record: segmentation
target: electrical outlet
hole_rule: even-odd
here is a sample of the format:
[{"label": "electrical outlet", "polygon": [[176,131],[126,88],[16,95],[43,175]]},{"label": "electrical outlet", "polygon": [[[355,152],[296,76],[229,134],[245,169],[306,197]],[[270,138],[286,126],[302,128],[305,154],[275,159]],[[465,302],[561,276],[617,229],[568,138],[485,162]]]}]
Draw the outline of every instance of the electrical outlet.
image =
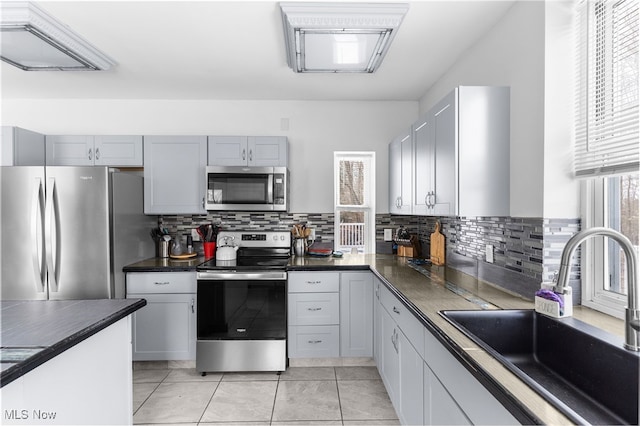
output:
[{"label": "electrical outlet", "polygon": [[384,229],[384,241],[392,241],[392,229]]},{"label": "electrical outlet", "polygon": [[490,263],[494,263],[494,249],[493,245],[489,244],[487,244],[486,247],[486,262]]}]

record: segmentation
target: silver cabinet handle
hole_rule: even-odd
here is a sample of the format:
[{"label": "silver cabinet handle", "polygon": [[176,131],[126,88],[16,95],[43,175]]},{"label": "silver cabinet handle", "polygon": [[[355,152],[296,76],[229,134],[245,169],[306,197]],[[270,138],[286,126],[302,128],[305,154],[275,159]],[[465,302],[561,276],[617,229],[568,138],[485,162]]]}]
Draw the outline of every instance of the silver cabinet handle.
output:
[{"label": "silver cabinet handle", "polygon": [[428,208],[429,204],[429,194],[428,192],[426,196],[425,194],[424,203]]},{"label": "silver cabinet handle", "polygon": [[322,340],[309,340],[308,343],[311,344],[315,344],[322,343]]},{"label": "silver cabinet handle", "polygon": [[96,148],[95,153],[95,159],[98,160],[100,159],[100,155],[99,148]]},{"label": "silver cabinet handle", "polygon": [[195,313],[195,300],[193,299],[191,299],[191,309],[192,313]]},{"label": "silver cabinet handle", "polygon": [[88,152],[88,159],[91,160],[92,160],[92,149],[90,148]]},{"label": "silver cabinet handle", "polygon": [[392,309],[394,313],[399,314],[400,314],[400,311],[394,306]]},{"label": "silver cabinet handle", "polygon": [[205,209],[205,197],[203,197],[202,200],[202,208]]},{"label": "silver cabinet handle", "polygon": [[252,154],[252,150],[249,150],[249,162],[252,162],[253,161]]},{"label": "silver cabinet handle", "polygon": [[242,153],[242,157],[243,161],[246,160],[246,149],[243,149]]},{"label": "silver cabinet handle", "polygon": [[319,311],[323,309],[321,307],[317,307],[315,308],[308,308],[308,311]]},{"label": "silver cabinet handle", "polygon": [[154,282],[155,285],[168,285],[171,283],[168,281],[164,281],[166,282]]}]

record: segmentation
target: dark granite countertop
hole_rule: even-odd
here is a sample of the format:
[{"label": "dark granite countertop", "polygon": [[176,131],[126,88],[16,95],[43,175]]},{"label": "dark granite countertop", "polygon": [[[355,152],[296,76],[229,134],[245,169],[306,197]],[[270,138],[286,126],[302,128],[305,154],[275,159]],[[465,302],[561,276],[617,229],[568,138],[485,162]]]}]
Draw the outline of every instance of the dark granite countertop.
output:
[{"label": "dark granite countertop", "polygon": [[180,260],[169,258],[152,258],[140,261],[123,267],[123,272],[170,272],[191,271],[195,271],[196,267],[207,260],[202,256],[198,256],[191,259]]},{"label": "dark granite countertop", "polygon": [[1,324],[0,329],[1,346],[0,351],[0,387],[4,386],[84,340],[146,305],[145,299],[98,299],[94,300],[74,300],[56,301],[52,300],[32,301],[0,301]]}]

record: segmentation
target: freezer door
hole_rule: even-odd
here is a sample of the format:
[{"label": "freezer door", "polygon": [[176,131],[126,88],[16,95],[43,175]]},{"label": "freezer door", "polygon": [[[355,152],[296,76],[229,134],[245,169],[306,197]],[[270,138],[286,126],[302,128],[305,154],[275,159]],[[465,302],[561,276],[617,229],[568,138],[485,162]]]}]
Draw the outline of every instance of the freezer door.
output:
[{"label": "freezer door", "polygon": [[8,167],[0,167],[0,238],[1,242],[0,253],[0,300],[26,300],[47,298],[46,277],[43,252],[43,228],[45,167]]},{"label": "freezer door", "polygon": [[109,207],[109,170],[105,167],[46,167],[45,241],[49,287],[49,298],[57,300],[111,298],[113,293],[113,285],[110,272]]}]

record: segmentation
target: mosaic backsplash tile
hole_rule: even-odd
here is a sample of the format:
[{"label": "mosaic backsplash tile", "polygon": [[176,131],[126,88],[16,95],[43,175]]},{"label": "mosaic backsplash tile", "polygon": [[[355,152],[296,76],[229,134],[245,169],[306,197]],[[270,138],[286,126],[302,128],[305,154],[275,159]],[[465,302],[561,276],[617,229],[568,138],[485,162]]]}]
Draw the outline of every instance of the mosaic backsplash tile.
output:
[{"label": "mosaic backsplash tile", "polygon": [[[423,256],[428,256],[429,250],[430,234],[434,232],[437,220],[441,221],[441,232],[445,235],[447,252],[453,252],[475,262],[476,277],[481,274],[477,265],[487,265],[492,272],[503,270],[510,272],[502,274],[508,282],[498,282],[492,283],[531,298],[531,289],[544,280],[551,280],[559,267],[562,249],[569,238],[580,229],[580,219],[556,219],[501,217],[435,217],[376,214],[376,238],[378,243],[382,242],[385,227],[395,230],[402,225],[421,241]],[[288,230],[296,223],[304,223],[316,229],[316,240],[334,241],[334,213],[298,213],[242,212],[237,213],[210,213],[206,215],[164,216],[159,217],[159,225],[167,227],[171,234],[188,234],[192,228],[204,223],[215,223],[228,230]],[[573,288],[575,304],[580,300],[580,277],[579,256],[574,256],[570,282]],[[494,245],[494,264],[486,264],[485,259],[486,244]],[[520,293],[512,282],[515,277],[521,277],[523,284]],[[491,277],[500,277],[501,274],[492,273]]]}]

